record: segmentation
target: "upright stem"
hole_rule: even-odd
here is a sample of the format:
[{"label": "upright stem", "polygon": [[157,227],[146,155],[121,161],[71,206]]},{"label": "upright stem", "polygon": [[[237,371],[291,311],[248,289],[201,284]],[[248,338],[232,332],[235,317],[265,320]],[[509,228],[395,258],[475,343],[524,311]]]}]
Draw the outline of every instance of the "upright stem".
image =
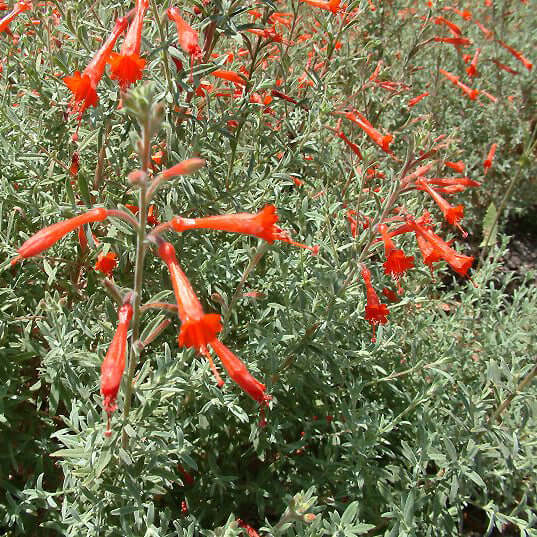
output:
[{"label": "upright stem", "polygon": [[501,422],[501,417],[504,411],[509,407],[515,396],[524,390],[533,380],[537,375],[537,364],[526,375],[519,383],[515,389],[499,406],[489,419],[488,423],[491,425],[496,421]]},{"label": "upright stem", "polygon": [[164,68],[164,72],[167,83],[168,90],[170,95],[174,96],[174,90],[169,67],[168,54],[168,47],[167,42],[165,39],[164,30],[158,6],[155,0],[153,0],[151,6],[155,17],[157,22],[157,26],[162,46],[162,60]]},{"label": "upright stem", "polygon": [[[141,298],[143,283],[143,273],[145,253],[145,247],[147,212],[147,202],[146,195],[147,185],[145,180],[140,182],[139,195],[139,219],[137,233],[137,247],[134,282],[133,313],[132,327],[133,326],[129,359],[129,366],[127,378],[123,416],[122,448],[126,449],[128,442],[128,438],[125,427],[127,423],[131,407],[133,387],[133,379],[137,363],[137,356],[139,352],[137,345],[140,333],[141,305]],[[151,114],[149,111],[145,120],[142,138],[142,171],[147,175],[150,159],[151,121]]]}]

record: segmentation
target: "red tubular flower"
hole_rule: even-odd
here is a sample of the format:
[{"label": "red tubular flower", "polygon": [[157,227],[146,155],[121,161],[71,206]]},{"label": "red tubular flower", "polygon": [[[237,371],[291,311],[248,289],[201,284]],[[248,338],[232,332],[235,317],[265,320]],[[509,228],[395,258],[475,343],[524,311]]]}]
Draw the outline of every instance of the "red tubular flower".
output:
[{"label": "red tubular flower", "polygon": [[358,125],[369,137],[387,153],[391,153],[389,147],[393,140],[393,136],[391,134],[383,135],[373,127],[369,121],[362,115],[358,113],[349,112],[345,114],[346,118],[351,121]]},{"label": "red tubular flower", "polygon": [[117,264],[117,255],[113,252],[109,252],[106,254],[99,254],[97,261],[95,265],[95,270],[100,272],[109,277],[112,276],[113,271]]},{"label": "red tubular flower", "polygon": [[451,44],[457,47],[462,47],[471,46],[472,42],[470,39],[462,37],[439,37],[437,36],[432,38],[435,42],[439,42]]},{"label": "red tubular flower", "polygon": [[459,9],[451,6],[447,6],[443,8],[446,11],[452,11],[460,16],[466,20],[470,20],[472,19],[472,15],[470,11],[466,9],[462,10]]},{"label": "red tubular flower", "polygon": [[476,67],[477,63],[481,50],[481,48],[477,48],[474,55],[472,60],[469,66],[466,70],[469,76],[473,77],[477,75],[477,69]]},{"label": "red tubular flower", "polygon": [[82,73],[76,71],[73,76],[65,77],[63,80],[73,94],[71,105],[71,113],[78,113],[79,122],[85,110],[91,106],[97,106],[98,98],[96,91],[97,86],[104,73],[105,67],[109,57],[116,42],[121,33],[126,29],[128,22],[126,17],[117,19],[111,34]]},{"label": "red tubular flower", "polygon": [[445,18],[441,16],[436,16],[433,20],[434,23],[438,25],[443,24],[448,27],[448,28],[455,36],[459,36],[463,33],[462,32],[459,26]]},{"label": "red tubular flower", "polygon": [[417,242],[423,258],[423,262],[430,268],[431,275],[434,280],[434,272],[433,263],[441,260],[442,258],[440,254],[427,239],[420,235],[416,235]]},{"label": "red tubular flower", "polygon": [[486,158],[483,165],[484,167],[484,174],[486,175],[492,165],[492,164],[495,154],[497,148],[497,144],[495,142],[490,148],[490,149]]},{"label": "red tubular flower", "polygon": [[118,313],[119,320],[116,332],[101,366],[101,394],[104,399],[103,406],[108,415],[107,429],[104,435],[111,436],[110,423],[111,414],[117,409],[116,399],[125,366],[125,360],[127,340],[127,334],[133,312],[132,306],[129,302],[121,306]]},{"label": "red tubular flower", "polygon": [[340,131],[335,131],[337,136],[343,141],[360,160],[363,160],[363,156],[358,146],[346,137],[346,135],[342,132],[344,131],[338,130]]},{"label": "red tubular flower", "polygon": [[502,47],[508,51],[530,71],[532,70],[533,66],[533,64],[523,56],[521,52],[508,45],[499,39],[498,42]]},{"label": "red tubular flower", "polygon": [[103,221],[108,216],[108,211],[103,208],[96,208],[78,216],[69,219],[52,225],[42,229],[27,240],[23,244],[18,250],[18,256],[11,261],[12,265],[16,264],[20,259],[36,256],[54,244],[68,233],[87,223],[99,221]]},{"label": "red tubular flower", "polygon": [[205,166],[205,160],[198,158],[191,158],[183,161],[166,170],[162,171],[160,175],[166,179],[169,179],[176,176],[187,175],[195,172]]},{"label": "red tubular flower", "polygon": [[388,288],[383,288],[382,293],[390,302],[395,303],[399,301],[399,298],[397,293]]},{"label": "red tubular flower", "polygon": [[258,213],[237,213],[225,215],[219,215],[193,219],[177,216],[173,218],[169,224],[175,231],[180,232],[195,229],[210,229],[252,235],[271,243],[276,240],[280,240],[299,247],[311,250],[314,254],[318,253],[318,247],[311,247],[294,241],[290,238],[288,233],[275,224],[279,219],[274,205],[268,205]]},{"label": "red tubular flower", "polygon": [[434,255],[446,261],[456,272],[462,276],[466,276],[473,263],[474,258],[473,257],[460,254],[454,250],[444,241],[437,235],[431,231],[426,229],[420,224],[415,221],[412,217],[408,217],[407,221],[417,236],[420,236],[424,238],[434,250]]},{"label": "red tubular flower", "polygon": [[221,79],[226,80],[238,85],[245,86],[247,82],[243,77],[243,76],[234,71],[224,70],[215,70],[210,73],[211,75]]},{"label": "red tubular flower", "polygon": [[385,324],[387,321],[387,317],[389,311],[386,305],[381,303],[371,283],[371,273],[364,265],[360,271],[366,287],[367,303],[365,310],[365,319],[369,322],[373,329],[372,342],[376,342],[375,332],[377,324]]},{"label": "red tubular flower", "polygon": [[178,313],[182,323],[178,341],[180,346],[191,347],[201,352],[206,345],[216,338],[221,329],[220,314],[205,314],[201,305],[188,279],[178,263],[173,245],[164,241],[159,247],[158,254],[168,267],[178,307]]},{"label": "red tubular flower", "polygon": [[460,225],[459,222],[463,217],[464,213],[464,207],[461,205],[454,207],[429,185],[427,182],[422,179],[416,180],[416,185],[427,191],[439,207],[448,223],[457,227],[463,234],[466,238],[467,234]]},{"label": "red tubular flower", "polygon": [[132,84],[142,78],[142,72],[146,64],[146,60],[140,57],[141,41],[141,35],[144,15],[149,5],[149,0],[137,0],[136,3],[134,18],[129,28],[119,54],[111,52],[109,61],[111,68],[111,79],[119,81],[120,88],[124,91]]},{"label": "red tubular flower", "polygon": [[178,8],[176,7],[172,7],[167,10],[168,19],[175,21],[178,35],[178,43],[182,50],[191,57],[192,62],[202,57],[202,52],[199,43],[198,33],[191,27],[190,27],[182,17]]},{"label": "red tubular flower", "polygon": [[209,344],[218,356],[231,379],[248,395],[263,407],[268,405],[271,397],[266,394],[266,386],[252,376],[243,362],[226,346],[221,342],[215,338]]},{"label": "red tubular flower", "polygon": [[429,92],[425,92],[416,97],[414,98],[413,98],[409,101],[407,106],[410,108],[414,106],[418,103],[423,99],[428,96],[429,96]]},{"label": "red tubular flower", "polygon": [[465,164],[461,161],[454,162],[446,161],[444,165],[452,169],[457,173],[463,173],[465,168]]},{"label": "red tubular flower", "polygon": [[32,7],[31,2],[27,0],[23,0],[16,3],[11,11],[0,20],[0,34],[8,29],[9,25],[17,16],[23,12],[31,9]]},{"label": "red tubular flower", "polygon": [[388,227],[384,224],[379,225],[379,226],[379,231],[382,237],[385,249],[386,261],[383,265],[386,274],[391,275],[396,282],[398,289],[398,293],[402,295],[402,289],[399,280],[404,273],[414,266],[414,256],[405,256],[402,250],[396,248],[395,245],[388,232]]},{"label": "red tubular flower", "polygon": [[327,1],[319,0],[301,0],[313,7],[321,9],[330,11],[335,14],[339,11],[340,0],[331,0]]},{"label": "red tubular flower", "polygon": [[508,66],[502,63],[495,59],[492,59],[492,62],[499,68],[513,75],[520,75],[520,72],[515,70]]},{"label": "red tubular flower", "polygon": [[439,72],[445,76],[449,80],[454,84],[460,88],[471,100],[475,100],[479,93],[477,89],[470,88],[459,80],[459,77],[452,74],[442,69],[439,69]]},{"label": "red tubular flower", "polygon": [[287,95],[277,90],[273,89],[272,91],[271,89],[271,95],[278,98],[282,99],[294,104],[298,104],[298,101]]},{"label": "red tubular flower", "polygon": [[451,178],[433,178],[427,179],[427,183],[431,185],[436,185],[442,187],[446,187],[450,186],[459,185],[465,187],[478,187],[482,184],[469,178],[470,177],[453,177]]}]

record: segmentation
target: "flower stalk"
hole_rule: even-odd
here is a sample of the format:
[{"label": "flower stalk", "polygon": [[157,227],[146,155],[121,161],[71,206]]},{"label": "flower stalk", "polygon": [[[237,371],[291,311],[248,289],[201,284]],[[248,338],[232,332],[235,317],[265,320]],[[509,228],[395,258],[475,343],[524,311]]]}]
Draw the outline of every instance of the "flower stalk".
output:
[{"label": "flower stalk", "polygon": [[147,188],[146,178],[149,169],[152,131],[152,111],[150,106],[142,125],[142,136],[139,148],[142,165],[141,169],[145,178],[139,182],[138,217],[137,240],[133,297],[132,342],[130,350],[123,413],[124,428],[122,434],[122,447],[126,450],[128,443],[128,436],[125,429],[128,420],[132,402],[133,388],[133,379],[136,368],[139,350],[136,344],[140,335],[140,322],[142,313],[141,306],[141,299],[143,287],[143,276],[146,247],[145,243],[148,203],[146,194]]}]

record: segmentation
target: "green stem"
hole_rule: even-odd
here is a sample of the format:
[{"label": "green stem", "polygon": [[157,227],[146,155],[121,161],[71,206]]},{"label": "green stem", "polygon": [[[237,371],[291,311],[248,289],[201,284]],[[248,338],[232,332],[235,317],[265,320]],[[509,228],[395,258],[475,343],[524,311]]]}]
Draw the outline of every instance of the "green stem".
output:
[{"label": "green stem", "polygon": [[[144,267],[147,212],[148,206],[146,196],[147,185],[145,180],[140,182],[139,197],[139,219],[137,233],[137,245],[134,284],[132,335],[125,395],[123,418],[122,447],[125,449],[128,443],[128,438],[125,427],[127,423],[131,407],[133,388],[133,379],[137,363],[137,356],[139,352],[137,345],[140,334],[140,322],[142,313],[141,308],[141,299],[143,284],[143,271]],[[151,119],[151,112],[148,111],[143,130],[142,147],[142,155],[140,155],[142,162],[142,171],[147,174],[150,161]]]},{"label": "green stem", "polygon": [[169,93],[173,96],[174,92],[173,85],[169,68],[168,49],[166,44],[167,40],[165,39],[163,26],[162,25],[162,20],[159,14],[158,8],[156,0],[152,0],[151,6],[156,20],[160,39],[163,46],[162,51],[162,58],[164,66],[164,71]]},{"label": "green stem", "polygon": [[224,326],[226,326],[233,309],[240,297],[243,287],[252,271],[253,271],[262,258],[269,246],[267,242],[263,241],[256,250],[255,254],[246,268],[236,289],[233,295],[228,308],[226,310],[223,321]]},{"label": "green stem", "polygon": [[532,381],[537,375],[537,363],[530,371],[519,383],[515,389],[499,406],[489,419],[489,425],[497,421],[501,422],[501,416],[505,410],[509,407],[515,396],[524,390]]}]

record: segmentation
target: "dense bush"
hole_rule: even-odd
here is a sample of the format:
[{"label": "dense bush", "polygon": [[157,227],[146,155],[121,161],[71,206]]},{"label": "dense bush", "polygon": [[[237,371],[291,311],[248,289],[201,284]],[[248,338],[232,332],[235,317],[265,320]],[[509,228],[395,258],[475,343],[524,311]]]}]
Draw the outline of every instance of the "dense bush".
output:
[{"label": "dense bush", "polygon": [[[283,3],[202,2],[179,6],[184,17],[198,32],[201,54],[190,57],[166,12],[171,2],[151,0],[142,31],[143,78],[127,97],[106,72],[98,86],[99,105],[83,111],[80,124],[64,79],[84,70],[109,35],[115,20],[133,6],[108,0],[67,2],[33,2],[0,33],[0,271],[0,487],[0,527],[6,535],[137,536],[236,535],[262,533],[277,535],[458,535],[466,533],[535,535],[536,390],[530,383],[535,374],[537,293],[527,277],[498,273],[509,242],[495,226],[502,213],[529,212],[535,203],[535,75],[501,41],[529,56],[533,49],[537,18],[530,2],[514,1],[465,3],[355,1],[333,12],[298,1]],[[139,353],[130,414],[113,414],[111,438],[104,437],[106,419],[99,390],[99,368],[117,329],[117,305],[135,285],[136,233],[125,220],[107,220],[70,235],[38,257],[11,263],[22,243],[38,230],[97,206],[135,211],[140,187],[126,176],[138,167],[154,175],[190,157],[203,157],[206,167],[165,184],[152,200],[157,220],[256,211],[271,203],[278,207],[279,225],[308,246],[320,245],[318,255],[277,240],[271,245],[252,237],[208,231],[165,232],[206,311],[220,313],[225,324],[220,338],[244,361],[272,398],[263,427],[258,406],[231,382],[218,389],[205,357],[177,345],[177,315],[166,310],[144,310],[139,341],[146,341],[158,326],[164,330]],[[427,194],[400,182],[424,164],[430,177],[456,177],[444,162],[464,161],[464,174],[483,185],[448,197],[452,205],[465,204],[470,246],[451,225],[434,228],[461,253],[470,248],[476,257],[471,282],[438,263],[432,276],[411,233],[393,237],[417,265],[400,280],[405,294],[394,294],[394,280],[383,270],[384,249],[377,225],[387,222],[391,231],[430,210],[438,223],[443,217]],[[141,301],[174,302],[169,272],[148,244]],[[373,288],[395,298],[373,344],[365,307],[369,303],[360,271],[365,265],[371,270]],[[347,113],[364,115],[380,133],[396,137],[382,149]],[[468,48],[433,39],[454,36],[440,16],[456,25],[472,43]],[[440,73],[442,68],[481,93],[474,100]],[[244,79],[235,85],[212,75],[215,69],[233,71]],[[481,48],[477,78],[466,75],[476,48]],[[495,159],[485,175],[482,165],[493,143],[498,144]],[[125,378],[118,403],[122,411],[128,382]],[[430,94],[412,107],[409,101],[426,92]],[[154,118],[152,136],[146,118]]]}]

